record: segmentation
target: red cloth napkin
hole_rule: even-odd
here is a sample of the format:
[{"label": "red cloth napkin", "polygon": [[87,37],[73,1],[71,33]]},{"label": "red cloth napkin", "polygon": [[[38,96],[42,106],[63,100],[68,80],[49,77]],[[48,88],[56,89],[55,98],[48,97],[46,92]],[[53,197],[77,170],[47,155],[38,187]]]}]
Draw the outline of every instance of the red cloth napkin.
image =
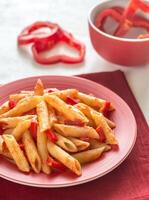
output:
[{"label": "red cloth napkin", "polygon": [[21,185],[10,182],[0,178],[0,200],[61,200],[125,200],[149,200],[149,128],[141,111],[129,87],[124,75],[121,71],[117,71],[113,72],[95,73],[80,76],[104,85],[109,88],[115,92],[125,100],[131,108],[136,118],[137,123],[138,127],[138,135],[136,144],[133,150],[127,159],[117,168],[113,171],[103,177],[88,183],[76,186],[64,188],[51,189],[37,188],[26,186]]}]

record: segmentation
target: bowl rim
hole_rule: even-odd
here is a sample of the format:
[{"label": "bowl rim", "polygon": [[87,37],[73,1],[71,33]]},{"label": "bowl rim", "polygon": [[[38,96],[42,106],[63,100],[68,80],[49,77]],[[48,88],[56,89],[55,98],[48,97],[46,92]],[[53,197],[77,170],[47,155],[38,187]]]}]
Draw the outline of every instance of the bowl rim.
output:
[{"label": "bowl rim", "polygon": [[137,37],[136,39],[130,38],[124,38],[111,35],[102,31],[95,26],[91,18],[92,15],[95,9],[101,5],[102,5],[107,2],[109,2],[109,0],[101,0],[100,3],[97,4],[91,7],[88,13],[88,21],[92,28],[97,32],[105,36],[106,37],[110,38],[111,39],[120,41],[125,42],[149,42],[149,38],[138,39]]}]

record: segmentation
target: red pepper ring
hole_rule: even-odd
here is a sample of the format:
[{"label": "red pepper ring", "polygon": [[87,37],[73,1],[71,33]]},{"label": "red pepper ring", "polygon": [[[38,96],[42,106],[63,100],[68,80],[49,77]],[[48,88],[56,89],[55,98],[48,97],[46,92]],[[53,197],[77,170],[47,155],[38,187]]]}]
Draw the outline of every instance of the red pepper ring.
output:
[{"label": "red pepper ring", "polygon": [[[46,39],[50,39],[50,37],[58,31],[58,25],[50,22],[42,22],[38,21],[40,22],[36,22],[31,25],[27,27],[19,34],[18,39],[18,44],[20,45],[24,45],[28,44],[33,43],[39,40],[41,41]],[[41,29],[42,28],[48,28],[52,31],[49,33],[45,33],[33,34],[34,31]]]},{"label": "red pepper ring", "polygon": [[[123,11],[123,9],[119,7],[112,7],[114,8],[107,9],[97,15],[95,21],[95,25],[101,30],[105,32],[104,28],[103,26],[105,21],[108,16],[109,16],[113,17],[116,21],[121,22],[121,15]],[[140,16],[134,16],[134,19],[131,21],[127,20],[127,24],[128,26],[124,28],[123,26],[123,36],[131,27],[141,27],[147,29],[149,32],[149,21],[146,19]],[[143,38],[142,34],[141,37],[142,38]],[[127,31],[126,30],[127,28]]]},{"label": "red pepper ring", "polygon": [[[37,62],[41,64],[51,64],[60,62],[72,64],[75,63],[79,63],[83,61],[85,54],[85,45],[79,41],[74,38],[71,34],[63,30],[59,27],[59,30],[52,36],[52,40],[51,38],[44,41],[44,42],[39,40],[33,44],[32,49],[33,56],[36,61]],[[40,54],[40,53],[53,48],[58,42],[63,42],[67,44],[77,50],[79,53],[78,57],[73,57],[62,54],[54,56],[49,57],[45,57]]]}]

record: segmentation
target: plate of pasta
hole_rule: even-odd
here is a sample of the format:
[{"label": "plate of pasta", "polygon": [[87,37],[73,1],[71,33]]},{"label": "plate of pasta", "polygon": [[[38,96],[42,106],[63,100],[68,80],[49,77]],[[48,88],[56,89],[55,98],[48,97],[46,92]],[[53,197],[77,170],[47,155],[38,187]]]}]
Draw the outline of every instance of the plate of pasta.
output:
[{"label": "plate of pasta", "polygon": [[91,181],[100,177],[112,171],[124,161],[131,151],[135,143],[137,131],[135,119],[132,112],[126,103],[116,94],[107,88],[99,84],[82,78],[63,76],[38,76],[21,79],[1,86],[0,91],[0,177],[21,184],[38,187],[63,187],[76,185]]}]

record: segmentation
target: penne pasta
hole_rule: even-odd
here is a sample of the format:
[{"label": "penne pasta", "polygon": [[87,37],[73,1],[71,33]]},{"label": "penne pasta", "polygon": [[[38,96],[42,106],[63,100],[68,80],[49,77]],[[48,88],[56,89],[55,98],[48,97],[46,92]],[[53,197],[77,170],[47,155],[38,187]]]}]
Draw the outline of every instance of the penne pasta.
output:
[{"label": "penne pasta", "polygon": [[106,143],[109,144],[118,144],[118,143],[114,134],[112,130],[108,125],[105,119],[106,118],[104,118],[102,113],[98,114],[96,112],[92,112],[92,116],[94,120],[97,127],[101,127],[103,129],[106,139]]},{"label": "penne pasta", "polygon": [[27,129],[28,131],[28,127],[29,128],[31,124],[31,120],[25,120],[21,122],[16,126],[16,129],[15,127],[11,134],[14,136],[17,141],[19,141],[21,138],[23,134]]},{"label": "penne pasta", "polygon": [[73,172],[77,175],[80,176],[81,174],[81,167],[79,162],[74,158],[62,149],[53,143],[48,140],[47,145],[48,150],[52,157],[58,160],[59,161]]},{"label": "penne pasta", "polygon": [[54,129],[62,135],[66,137],[78,137],[76,138],[87,137],[97,139],[99,139],[99,135],[98,134],[94,128],[88,126],[84,126],[82,127],[69,125],[59,124],[54,124]]},{"label": "penne pasta", "polygon": [[72,106],[67,104],[62,100],[56,96],[47,94],[45,95],[44,96],[44,97],[47,103],[55,109],[60,113],[65,116],[66,119],[72,121],[76,121],[82,123],[88,123],[88,119],[85,117],[83,113],[82,113],[76,108]]},{"label": "penne pasta", "polygon": [[38,127],[37,136],[37,148],[41,159],[41,163],[42,171],[46,174],[50,174],[51,172],[51,170],[47,163],[48,155],[47,142],[47,138],[45,132],[40,132],[40,130]]},{"label": "penne pasta", "polygon": [[16,103],[25,98],[31,95],[19,93],[17,94],[15,94],[9,95],[9,99],[15,101]]},{"label": "penne pasta", "polygon": [[78,151],[82,151],[86,149],[90,146],[90,143],[76,138],[70,137],[67,138],[72,141],[76,146],[78,150]]},{"label": "penne pasta", "polygon": [[101,156],[105,149],[105,147],[100,147],[100,148],[89,150],[82,152],[77,153],[72,155],[72,156],[80,162],[80,164],[83,164],[91,162],[97,159]]},{"label": "penne pasta", "polygon": [[18,144],[13,135],[3,135],[4,142],[5,142],[8,149],[11,155],[19,169],[24,172],[29,172],[30,170],[30,168],[27,160],[23,152],[20,148]]},{"label": "penne pasta", "polygon": [[1,105],[0,108],[0,115],[7,112],[8,110],[9,112],[9,108],[8,101],[7,101]]},{"label": "penne pasta", "polygon": [[67,100],[65,99],[69,96],[73,98],[75,98],[77,95],[78,91],[75,89],[65,89],[67,90],[63,90],[59,91],[61,90],[53,92],[50,94],[58,96],[59,98],[65,101]]},{"label": "penne pasta", "polygon": [[57,133],[55,133],[58,139],[56,143],[56,144],[68,152],[77,152],[78,150],[74,143],[72,141],[65,137]]},{"label": "penne pasta", "polygon": [[41,169],[41,160],[37,150],[36,146],[32,137],[29,131],[26,131],[23,135],[22,140],[26,154],[27,157],[31,166],[35,173],[39,173]]},{"label": "penne pasta", "polygon": [[48,106],[49,120],[49,128],[51,129],[54,123],[57,122],[57,117],[55,112],[53,108],[48,105],[46,106]]},{"label": "penne pasta", "polygon": [[[87,105],[83,103],[79,103],[74,106],[77,107],[80,111],[84,113],[84,114],[89,120],[89,125],[95,127],[96,126],[94,120],[93,120],[91,112],[97,112],[95,113],[100,115],[101,114]],[[116,127],[115,123],[110,120],[104,116],[104,117],[110,128],[112,128],[112,129]]]},{"label": "penne pasta", "polygon": [[38,79],[34,88],[34,94],[36,95],[40,95],[41,97],[44,93],[44,86],[41,80],[39,79]]},{"label": "penne pasta", "polygon": [[111,150],[111,146],[105,143],[102,143],[94,139],[90,139],[89,144],[90,142],[90,149],[97,149],[95,148],[105,147],[105,151],[107,151]]},{"label": "penne pasta", "polygon": [[[85,94],[81,92],[78,92],[77,95],[78,99],[80,99],[83,103],[87,104],[87,105],[99,110],[102,106],[103,107],[106,101],[102,99],[95,97],[94,96]],[[114,110],[114,108],[111,104],[110,110]]]},{"label": "penne pasta", "polygon": [[31,97],[27,97],[19,101],[19,103],[12,109],[5,113],[1,115],[0,114],[0,118],[11,117],[19,116],[28,111],[36,107],[38,103],[42,100],[42,97],[38,96],[29,96]]},{"label": "penne pasta", "polygon": [[36,115],[24,115],[26,116],[12,117],[4,118],[0,118],[0,123],[4,123],[4,127],[7,128],[14,128],[21,122],[25,120],[27,120],[31,119],[36,118]]},{"label": "penne pasta", "polygon": [[38,120],[39,122],[40,132],[43,132],[50,128],[49,125],[49,120],[48,109],[46,104],[45,101],[41,101],[39,104],[38,103],[36,108]]}]

